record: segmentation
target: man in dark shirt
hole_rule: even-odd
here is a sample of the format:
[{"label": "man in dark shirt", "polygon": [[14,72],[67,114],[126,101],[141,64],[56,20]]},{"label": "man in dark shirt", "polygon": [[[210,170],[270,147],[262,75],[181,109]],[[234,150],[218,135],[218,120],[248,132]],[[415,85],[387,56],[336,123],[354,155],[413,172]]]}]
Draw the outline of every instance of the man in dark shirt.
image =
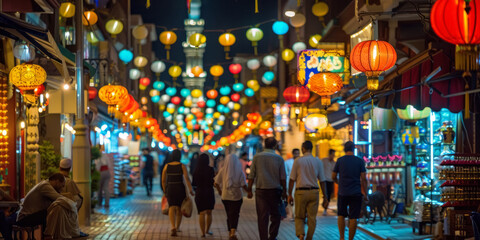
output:
[{"label": "man in dark shirt", "polygon": [[349,217],[349,240],[353,240],[356,232],[357,220],[360,216],[360,213],[363,200],[368,201],[366,193],[367,186],[365,162],[361,158],[354,156],[354,152],[355,146],[353,142],[350,141],[345,143],[344,147],[345,155],[337,160],[332,175],[332,180],[338,184],[338,199],[337,203],[338,213],[338,226],[340,234],[340,239],[344,240],[345,222],[345,217]]},{"label": "man in dark shirt", "polygon": [[154,166],[154,160],[152,156],[151,157],[150,152],[148,148],[144,148],[143,150],[142,148],[143,156],[142,163],[143,167],[142,172],[144,185],[145,185],[147,193],[147,196],[151,196],[151,194],[153,186]]}]

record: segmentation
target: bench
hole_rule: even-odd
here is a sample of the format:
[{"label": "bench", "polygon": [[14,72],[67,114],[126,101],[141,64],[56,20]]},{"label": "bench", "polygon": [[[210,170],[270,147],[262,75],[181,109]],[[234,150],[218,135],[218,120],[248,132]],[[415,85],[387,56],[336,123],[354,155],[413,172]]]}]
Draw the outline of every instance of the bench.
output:
[{"label": "bench", "polygon": [[40,228],[41,230],[41,226],[40,225],[34,226],[23,226],[13,225],[12,229],[13,235],[13,239],[16,240],[24,240],[24,232],[26,232],[27,236],[27,240],[36,240],[35,237],[35,233],[34,235],[35,230],[39,229]]}]

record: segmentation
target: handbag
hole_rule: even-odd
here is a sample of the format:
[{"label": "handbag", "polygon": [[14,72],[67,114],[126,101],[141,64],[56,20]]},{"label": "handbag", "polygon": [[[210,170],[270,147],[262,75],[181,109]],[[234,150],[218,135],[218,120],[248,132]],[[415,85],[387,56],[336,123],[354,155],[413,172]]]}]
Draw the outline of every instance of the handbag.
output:
[{"label": "handbag", "polygon": [[161,206],[162,214],[167,215],[168,215],[169,211],[169,207],[167,198],[164,196],[163,195],[161,202]]},{"label": "handbag", "polygon": [[188,218],[191,217],[193,208],[193,203],[190,196],[188,194],[185,199],[184,199],[182,203],[181,208],[182,215]]}]

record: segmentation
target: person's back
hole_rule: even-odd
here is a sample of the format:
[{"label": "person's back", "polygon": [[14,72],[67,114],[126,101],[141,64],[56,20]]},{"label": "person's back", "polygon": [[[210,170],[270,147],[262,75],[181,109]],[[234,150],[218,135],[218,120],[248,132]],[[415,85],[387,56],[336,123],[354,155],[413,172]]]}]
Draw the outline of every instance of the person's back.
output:
[{"label": "person's back", "polygon": [[280,183],[281,177],[281,173],[280,169],[283,167],[284,169],[284,160],[280,155],[276,154],[274,150],[269,149],[265,149],[264,151],[255,155],[252,162],[251,171],[250,175],[255,176],[255,182],[257,189],[281,189],[281,185]]},{"label": "person's back", "polygon": [[[297,159],[295,164],[299,167],[294,169],[296,171],[295,176],[298,176],[297,184],[301,184],[302,186],[309,187],[314,187],[318,188],[317,179],[318,181],[318,176],[322,176],[322,181],[326,181],[325,180],[323,169],[323,164],[320,159],[307,153],[303,156]],[[294,176],[293,170],[292,171],[291,175]]]},{"label": "person's back", "polygon": [[19,213],[17,218],[17,222],[21,220],[26,216],[47,209],[54,200],[61,196],[54,188],[49,182],[48,180],[43,180],[28,192],[24,199],[23,203],[21,204]]},{"label": "person's back", "polygon": [[339,158],[335,166],[334,171],[339,173],[339,180],[338,194],[342,196],[358,196],[362,195],[360,178],[362,172],[365,172],[365,165],[364,161],[360,158],[352,155],[346,155]]}]

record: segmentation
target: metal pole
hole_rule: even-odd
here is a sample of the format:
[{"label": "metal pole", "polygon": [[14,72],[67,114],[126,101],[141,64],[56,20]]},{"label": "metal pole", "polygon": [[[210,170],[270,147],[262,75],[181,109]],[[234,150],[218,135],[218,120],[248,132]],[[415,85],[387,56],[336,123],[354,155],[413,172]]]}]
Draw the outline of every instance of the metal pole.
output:
[{"label": "metal pole", "polygon": [[90,148],[87,135],[88,131],[85,122],[85,102],[84,87],[83,66],[84,39],[82,19],[83,15],[83,0],[78,0],[76,4],[75,24],[76,30],[76,65],[75,69],[76,79],[76,97],[77,103],[76,107],[75,136],[72,149],[73,171],[73,180],[78,186],[83,197],[84,197],[82,206],[78,213],[78,217],[80,225],[90,226],[91,198],[91,179],[90,181],[91,161]]}]

